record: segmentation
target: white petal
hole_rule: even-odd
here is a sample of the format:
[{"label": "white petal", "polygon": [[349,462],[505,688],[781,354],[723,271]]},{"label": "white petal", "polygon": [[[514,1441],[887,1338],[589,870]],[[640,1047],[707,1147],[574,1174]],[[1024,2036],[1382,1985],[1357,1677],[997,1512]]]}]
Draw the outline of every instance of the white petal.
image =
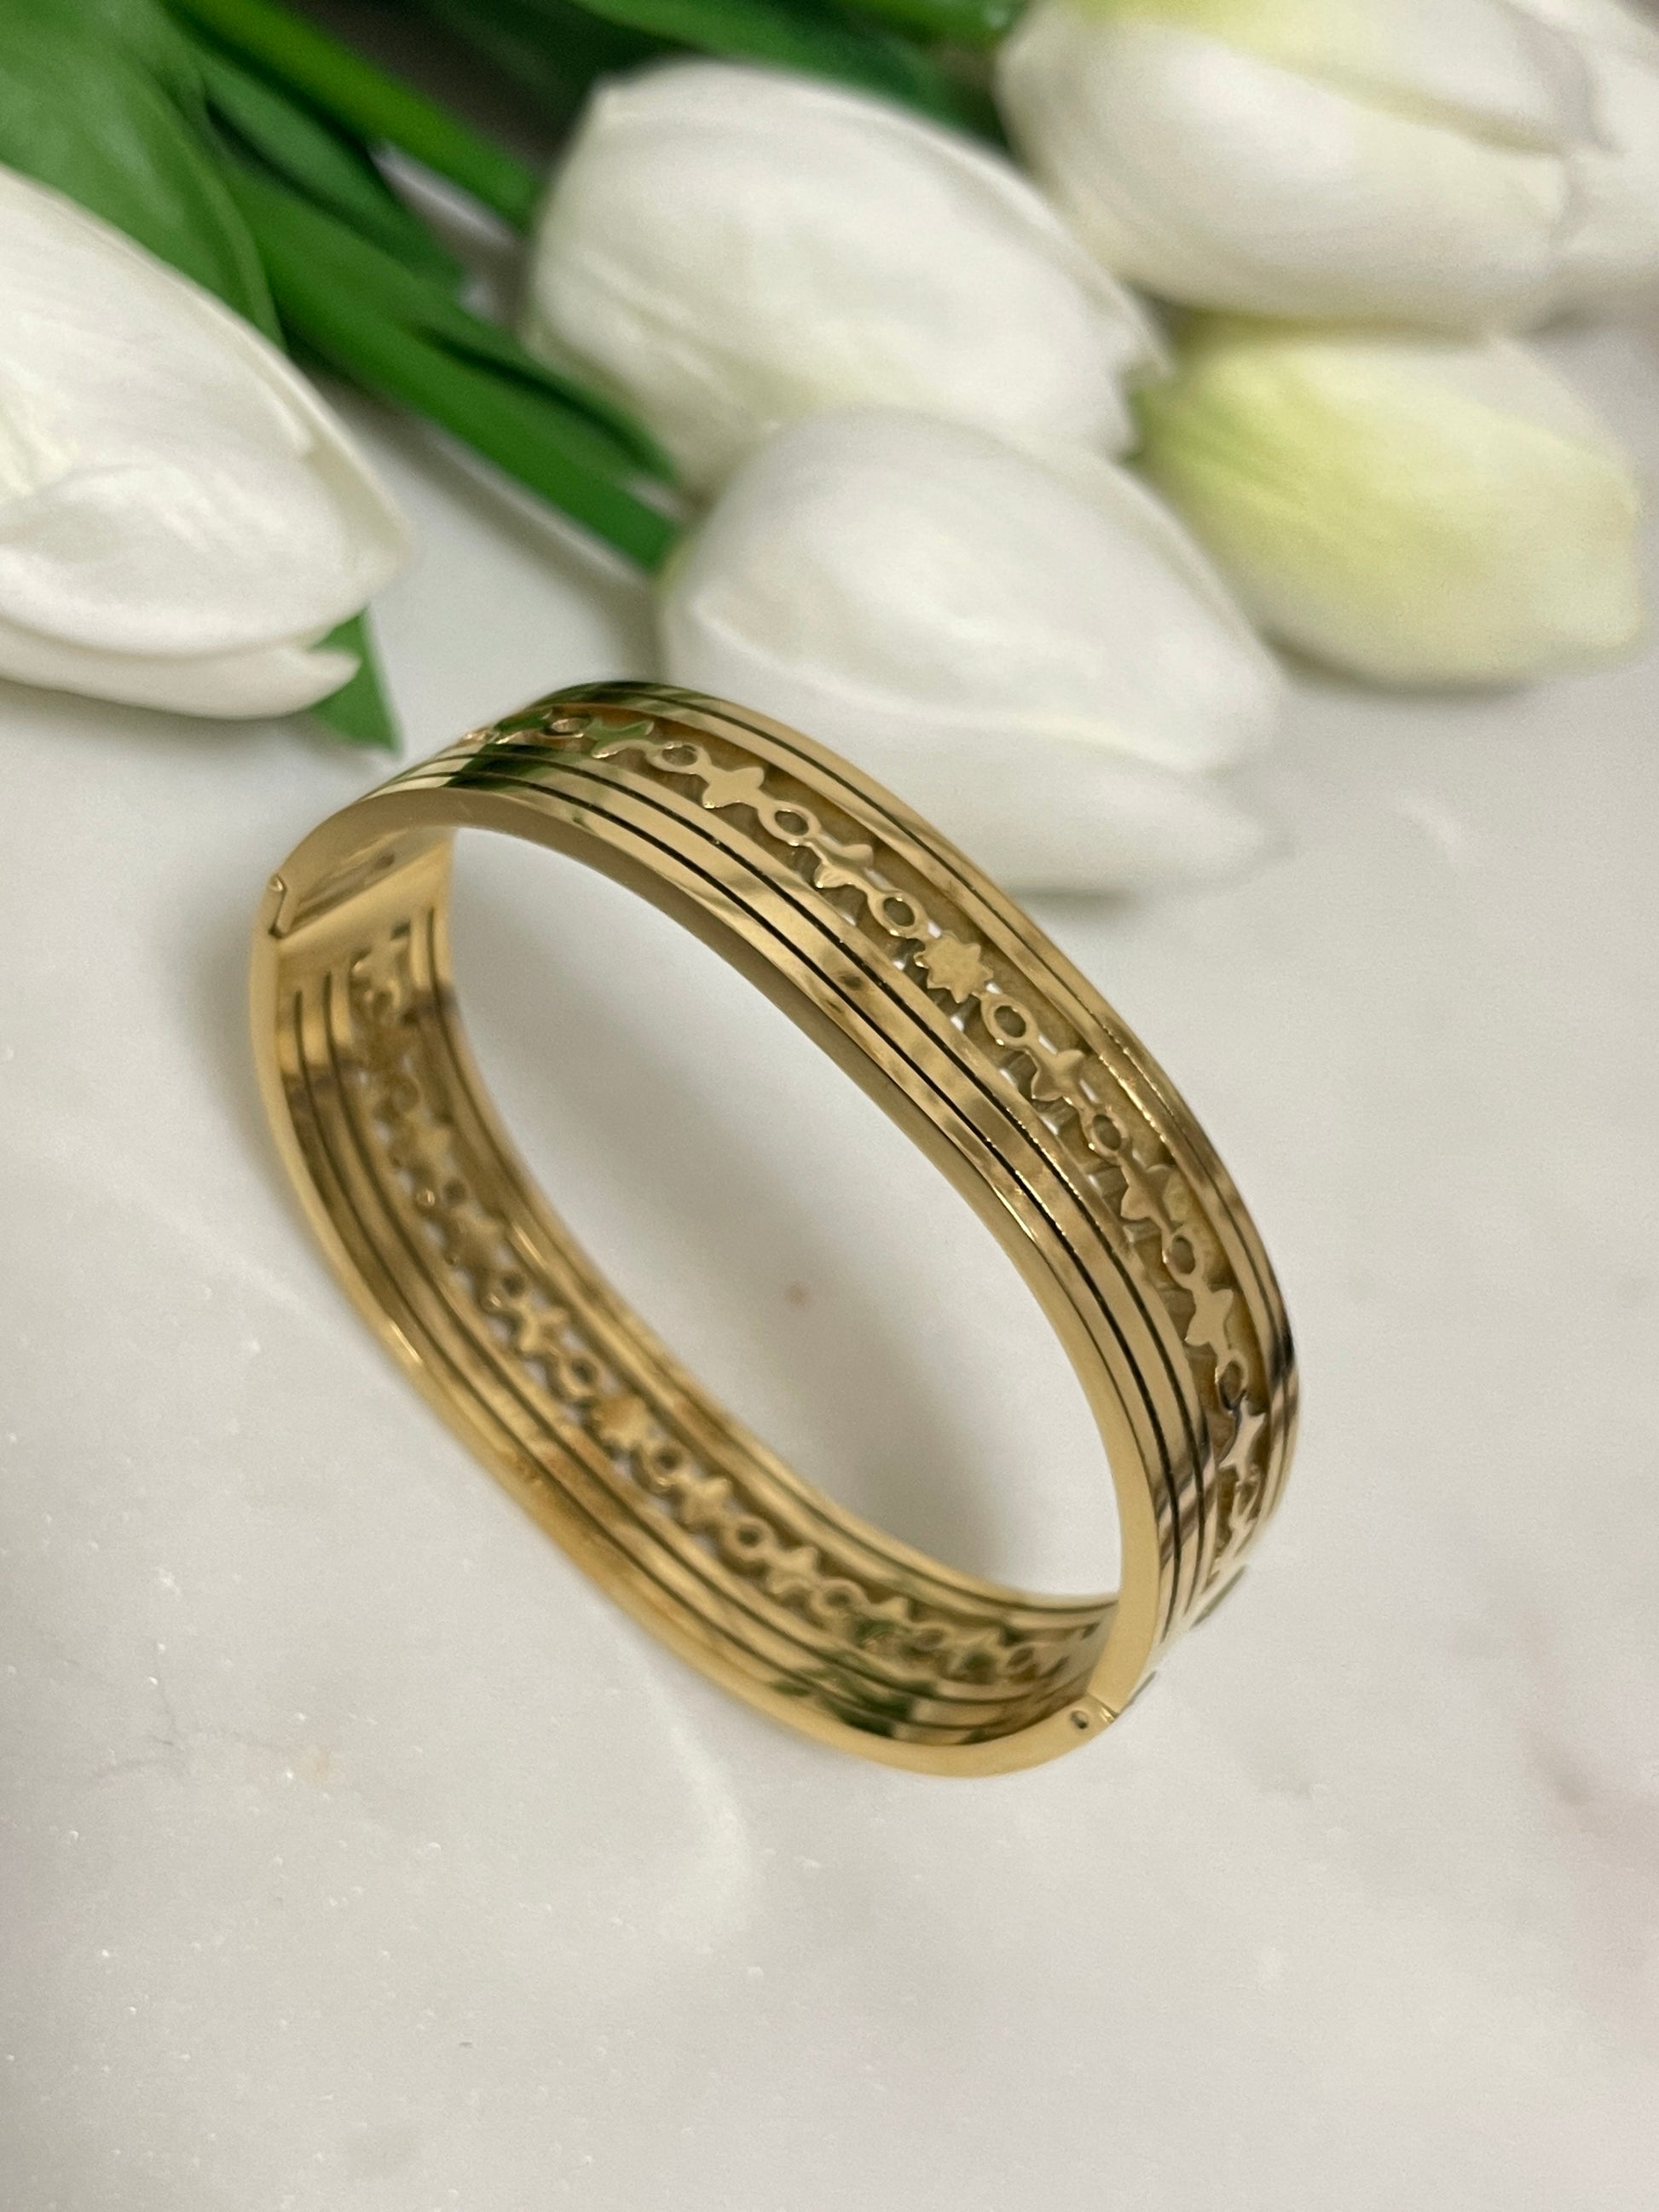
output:
[{"label": "white petal", "polygon": [[321,649],[306,640],[289,640],[225,653],[175,658],[107,652],[44,637],[0,619],[0,678],[126,703],[195,714],[236,719],[278,715],[307,708],[338,690],[356,672],[356,658],[349,653]]},{"label": "white petal", "polygon": [[228,309],[58,195],[0,170],[0,614],[15,627],[100,652],[192,656],[225,653],[324,630],[361,607],[408,555],[403,523],[328,410],[279,353]]},{"label": "white petal", "polygon": [[1534,313],[1553,275],[1557,235],[1569,212],[1569,180],[1564,156],[1385,108],[1212,39],[1164,27],[1135,11],[1103,21],[1074,0],[1042,0],[999,52],[998,89],[1020,148],[1105,267],[1174,298],[1270,313],[1407,319],[1470,328]]},{"label": "white petal", "polygon": [[306,468],[204,442],[151,450],[141,458],[78,465],[42,490],[0,507],[0,610],[15,625],[101,650],[183,653],[234,650],[311,629],[327,629],[356,611],[388,572],[384,562],[361,558],[362,544],[325,486]]},{"label": "white petal", "polygon": [[673,569],[666,619],[671,647],[684,629],[725,635],[759,661],[827,671],[872,728],[908,739],[919,730],[991,728],[1090,743],[1182,769],[1222,765],[1262,744],[1279,709],[1279,673],[1235,611],[1216,611],[1222,588],[1141,488],[1102,461],[1089,494],[975,431],[896,410],[865,410],[817,417],[781,435],[741,471]]},{"label": "white petal", "polygon": [[1169,518],[1119,471],[1097,462],[1083,489],[975,431],[891,410],[825,416],[793,428],[747,463],[664,579],[660,629],[670,677],[777,715],[866,766],[998,872],[1026,886],[1094,888],[1168,881],[1242,864],[1260,842],[1255,824],[1186,769],[1226,760],[1263,738],[1279,703],[1278,673]]},{"label": "white petal", "polygon": [[696,60],[609,84],[596,95],[551,193],[536,247],[528,338],[546,349],[576,352],[643,412],[695,483],[712,484],[775,426],[828,407],[866,401],[916,406],[1024,438],[1121,448],[1132,434],[1118,384],[1151,362],[1157,350],[1139,309],[1079,250],[1040,194],[1008,162],[885,102],[777,73]]},{"label": "white petal", "polygon": [[1563,106],[1556,68],[1533,36],[1528,17],[1506,0],[1089,0],[1092,8],[1110,15],[1146,19],[1218,40],[1389,110],[1512,144],[1559,149],[1570,141],[1571,106]]},{"label": "white petal", "polygon": [[1201,776],[1183,775],[1060,737],[999,728],[915,726],[902,730],[875,722],[829,672],[788,667],[746,650],[743,641],[680,626],[665,633],[667,666],[672,681],[753,708],[833,747],[894,792],[1003,885],[1026,892],[1138,893],[1171,888],[1240,872],[1261,857],[1270,842],[1267,828]]},{"label": "white petal", "polygon": [[1619,52],[1650,68],[1659,68],[1659,28],[1650,13],[1624,4],[1624,0],[1514,0],[1514,6],[1529,19],[1545,23],[1572,40]]},{"label": "white petal", "polygon": [[[1243,665],[1256,672],[1262,698],[1276,702],[1279,681],[1276,666],[1261,651],[1256,635],[1218,568],[1168,506],[1128,467],[1120,466],[1091,453],[1072,449],[1038,453],[1035,456],[1111,516],[1127,535],[1139,539],[1209,611],[1231,639]],[[1275,714],[1269,707],[1240,730],[1237,750],[1226,755],[1230,760],[1264,744]]]},{"label": "white petal", "polygon": [[1652,57],[1642,60],[1609,46],[1589,54],[1600,143],[1574,157],[1571,171],[1575,196],[1575,221],[1564,245],[1555,300],[1564,305],[1659,282],[1659,38]]}]

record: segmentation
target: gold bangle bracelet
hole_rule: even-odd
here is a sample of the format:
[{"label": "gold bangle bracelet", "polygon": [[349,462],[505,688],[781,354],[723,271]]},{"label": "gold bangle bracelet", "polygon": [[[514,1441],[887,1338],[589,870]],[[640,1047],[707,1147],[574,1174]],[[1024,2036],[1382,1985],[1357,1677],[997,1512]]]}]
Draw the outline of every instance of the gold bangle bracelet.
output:
[{"label": "gold bangle bracelet", "polygon": [[[254,938],[254,1043],[272,1127],[309,1218],[358,1306],[449,1424],[582,1566],[684,1657],[756,1705],[819,1737],[888,1763],[936,1772],[985,1773],[1030,1765],[1085,1741],[1124,1710],[1170,1642],[1229,1589],[1279,1498],[1293,1442],[1297,1375],[1285,1316],[1265,1253],[1229,1177],[1171,1085],[1097,994],[1021,911],[915,815],[847,763],[779,725],[697,695],[630,683],[564,690],[465,738],[343,810],[303,841],[270,884]],[[463,1039],[451,980],[447,915],[453,834],[461,826],[501,831],[574,856],[644,896],[720,951],[857,1080],[974,1205],[1013,1258],[1063,1342],[1101,1431],[1115,1488],[1122,1565],[1116,1595],[1039,1596],[956,1571],[893,1540],[806,1486],[708,1396],[609,1287],[556,1219],[499,1125]]]}]

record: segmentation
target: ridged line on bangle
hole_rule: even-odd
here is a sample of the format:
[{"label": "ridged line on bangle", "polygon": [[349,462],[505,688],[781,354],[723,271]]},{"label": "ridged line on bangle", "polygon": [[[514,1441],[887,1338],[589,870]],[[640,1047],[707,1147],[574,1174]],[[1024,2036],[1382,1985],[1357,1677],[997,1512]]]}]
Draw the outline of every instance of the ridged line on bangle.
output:
[{"label": "ridged line on bangle", "polygon": [[[441,1364],[446,1388],[465,1397],[502,1446],[558,1484],[566,1505],[586,1516],[597,1540],[617,1542],[614,1530],[590,1514],[564,1471],[580,1460],[579,1426],[550,1422],[547,1413],[501,1371],[501,1344],[470,1328],[451,1284],[434,1264],[440,1254],[413,1211],[401,1217],[392,1190],[368,1163],[373,1148],[349,1106],[354,1067],[343,1054],[336,1003],[342,977],[336,970],[295,1007],[293,1036],[303,1066],[310,1152],[322,1188],[332,1186],[331,1211],[356,1223],[354,1243],[374,1255],[380,1278],[374,1291],[422,1357]],[[787,1626],[757,1617],[742,1580],[709,1580],[708,1552],[677,1559],[643,1494],[633,1509],[641,1548],[626,1548],[630,1567],[663,1586],[662,1567],[675,1567],[664,1593],[696,1618],[706,1635],[726,1640],[763,1680],[829,1673],[828,1701],[839,1714],[915,1738],[967,1741],[1005,1733],[1059,1707],[1077,1693],[1093,1656],[1098,1624],[1086,1613],[1061,1604],[1021,1603],[1031,1627],[1060,1628],[1078,1655],[1063,1675],[1021,1685],[1016,1695],[975,1694],[971,1682],[951,1690],[938,1680],[936,1657],[902,1674],[872,1664],[870,1647],[842,1650],[821,1638],[790,1638]],[[479,1389],[477,1367],[481,1359],[520,1410],[518,1420]],[[994,1611],[960,1621],[968,1631],[1006,1627],[1002,1595],[987,1589]],[[614,1469],[600,1457],[582,1474],[620,1498]],[[334,1049],[319,1069],[310,1045],[309,1027],[320,1022]],[[926,1592],[958,1613],[963,1589]],[[898,1705],[917,1704],[918,1675],[933,1688],[915,1710],[901,1713]],[[715,1608],[684,1577],[701,1576]],[[399,1248],[388,1258],[384,1240],[389,1232]],[[744,1618],[744,1632],[733,1630],[732,1611]],[[385,1229],[372,1222],[370,1208],[380,1211]]]}]

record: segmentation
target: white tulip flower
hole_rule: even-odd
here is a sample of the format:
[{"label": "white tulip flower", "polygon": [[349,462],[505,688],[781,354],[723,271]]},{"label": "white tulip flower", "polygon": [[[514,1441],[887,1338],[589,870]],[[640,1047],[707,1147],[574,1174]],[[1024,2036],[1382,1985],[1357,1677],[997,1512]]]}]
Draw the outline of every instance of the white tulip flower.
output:
[{"label": "white tulip flower", "polygon": [[264,716],[307,707],[340,688],[356,667],[351,653],[316,648],[317,641],[362,607],[406,557],[404,526],[330,411],[282,355],[240,318],[107,225],[42,185],[0,168],[0,677],[112,700],[209,715]]},{"label": "white tulip flower", "polygon": [[1592,136],[1572,158],[1573,202],[1561,273],[1548,305],[1567,305],[1659,277],[1659,28],[1650,14],[1639,14],[1619,0],[1522,0],[1528,14],[1569,40],[1589,78],[1588,105]]},{"label": "white tulip flower", "polygon": [[587,362],[644,416],[696,487],[712,487],[780,424],[839,405],[894,404],[978,424],[1010,440],[1121,451],[1132,433],[1120,385],[1154,361],[1157,349],[1140,309],[1085,255],[1034,185],[1002,157],[879,100],[767,70],[697,60],[674,64],[605,85],[594,96],[549,198],[535,246],[526,341],[536,350]]},{"label": "white tulip flower", "polygon": [[1598,292],[1659,277],[1659,34],[1618,0],[1036,0],[998,56],[998,93],[1015,141],[1103,266],[1176,301],[1266,315],[1403,322],[1469,331],[1518,326]]},{"label": "white tulip flower", "polygon": [[1629,457],[1573,392],[1521,343],[1260,323],[1224,317],[1194,319],[1172,379],[1146,398],[1141,465],[1197,534],[1264,629],[1324,664],[1393,684],[1507,684],[1595,659],[1629,646],[1644,625],[1637,530],[1641,504]]},{"label": "white tulip flower", "polygon": [[838,750],[890,786],[999,878],[1029,890],[1131,890],[1197,878],[1240,867],[1261,848],[1261,830],[1200,773],[1232,762],[1265,741],[1280,704],[1279,672],[1178,526],[1133,478],[1104,459],[1060,473],[973,428],[900,410],[828,413],[791,428],[750,459],[672,563],[664,581],[660,629],[671,679],[755,707]]}]

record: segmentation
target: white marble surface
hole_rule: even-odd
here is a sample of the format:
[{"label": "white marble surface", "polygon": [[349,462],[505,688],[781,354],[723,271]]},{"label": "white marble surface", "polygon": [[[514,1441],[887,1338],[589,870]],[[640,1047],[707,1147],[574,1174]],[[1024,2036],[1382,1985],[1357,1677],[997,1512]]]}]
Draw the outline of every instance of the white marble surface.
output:
[{"label": "white marble surface", "polygon": [[[0,2197],[9,2212],[1619,2212],[1651,2201],[1659,2057],[1659,1527],[1651,1383],[1658,1346],[1659,657],[1510,700],[1402,703],[1309,686],[1260,788],[1286,825],[1285,853],[1249,883],[1134,911],[1053,904],[1044,917],[1176,1071],[1238,1175],[1280,1264],[1304,1352],[1310,1415],[1287,1508],[1239,1596],[1101,1745],[1030,1776],[946,1785],[842,1760],[773,1728],[687,1674],[594,1593],[418,1405],[343,1303],[277,1184],[242,1044],[243,939],[262,877],[299,833],[375,773],[285,729],[223,732],[13,692],[0,714],[0,1494],[4,1545]],[[700,951],[603,887],[517,849],[467,854],[461,946],[480,1048],[557,1195],[666,1332],[824,1481],[969,1565],[1068,1579],[1110,1557],[1092,1446],[1057,1357],[988,1241],[858,1097]],[[374,435],[428,541],[383,624],[416,747],[559,680],[637,668],[647,647],[639,600],[404,442]],[[1565,344],[1659,465],[1659,342],[1607,332]]]}]

